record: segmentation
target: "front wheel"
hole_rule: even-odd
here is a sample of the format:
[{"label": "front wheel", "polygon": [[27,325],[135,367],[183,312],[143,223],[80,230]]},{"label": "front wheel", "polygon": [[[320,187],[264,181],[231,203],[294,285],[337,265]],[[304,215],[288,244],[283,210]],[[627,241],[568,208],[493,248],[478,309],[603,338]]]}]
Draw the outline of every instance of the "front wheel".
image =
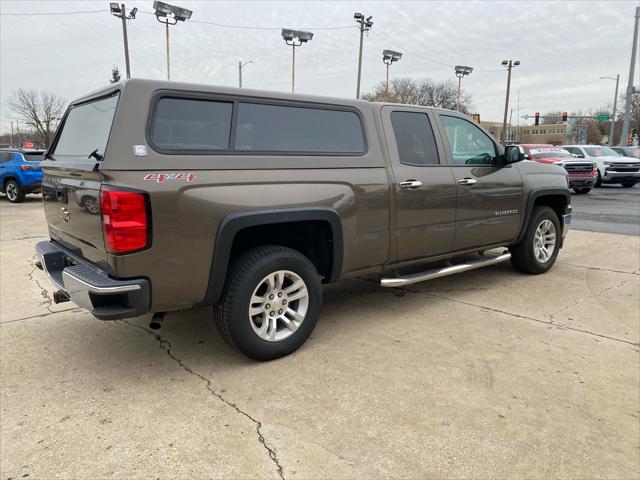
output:
[{"label": "front wheel", "polygon": [[279,246],[261,246],[249,250],[239,256],[231,266],[221,302],[215,309],[215,320],[218,331],[226,342],[246,355],[257,360],[270,360],[287,355],[302,346],[313,330],[317,321],[322,301],[321,280],[316,268],[309,259],[296,250]]},{"label": "front wheel", "polygon": [[626,182],[621,184],[623,188],[631,188],[635,186],[635,182]]},{"label": "front wheel", "polygon": [[22,203],[25,197],[25,194],[19,183],[14,180],[9,180],[5,186],[5,193],[8,199],[12,203]]},{"label": "front wheel", "polygon": [[519,244],[510,247],[512,264],[515,269],[524,273],[537,274],[544,273],[552,267],[558,255],[562,231],[558,217],[554,210],[545,206],[536,206],[532,214],[531,219],[523,239]]},{"label": "front wheel", "polygon": [[591,190],[591,188],[575,188],[574,190],[576,194],[586,194],[590,192]]}]

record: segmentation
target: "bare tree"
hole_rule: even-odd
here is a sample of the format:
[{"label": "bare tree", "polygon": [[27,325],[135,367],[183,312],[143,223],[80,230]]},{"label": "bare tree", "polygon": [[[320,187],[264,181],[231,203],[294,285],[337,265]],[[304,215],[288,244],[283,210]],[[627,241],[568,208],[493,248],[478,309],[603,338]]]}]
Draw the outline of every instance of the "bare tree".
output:
[{"label": "bare tree", "polygon": [[34,128],[40,138],[40,142],[47,147],[49,146],[56,126],[64,110],[66,101],[52,92],[21,89],[12,92],[10,103],[12,109],[19,118],[27,125]]},{"label": "bare tree", "polygon": [[541,124],[556,124],[561,123],[562,117],[562,113],[564,112],[556,111],[552,111],[541,114],[540,123]]},{"label": "bare tree", "polygon": [[[372,92],[362,96],[363,100],[374,101],[387,101],[395,103],[410,104],[436,107],[454,110],[456,106],[457,87],[454,81],[445,81],[439,82],[428,79],[419,80],[415,80],[408,78],[399,78],[391,81],[389,87],[388,98],[386,95],[385,83],[383,82],[377,85]],[[462,90],[460,104],[462,113],[470,114],[472,107],[472,96],[468,93]]]},{"label": "bare tree", "polygon": [[117,66],[113,66],[111,74],[111,77],[109,81],[112,84],[119,82],[121,79],[121,75]]}]

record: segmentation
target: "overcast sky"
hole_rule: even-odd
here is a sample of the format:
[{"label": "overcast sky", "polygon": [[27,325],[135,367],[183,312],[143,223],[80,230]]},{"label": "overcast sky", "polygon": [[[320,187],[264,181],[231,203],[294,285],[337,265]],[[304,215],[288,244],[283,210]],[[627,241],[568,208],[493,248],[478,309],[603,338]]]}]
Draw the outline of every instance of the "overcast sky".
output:
[{"label": "overcast sky", "polygon": [[[463,87],[473,95],[473,105],[483,120],[502,120],[507,74],[500,64],[502,59],[518,59],[523,63],[513,71],[511,106],[516,109],[519,91],[521,115],[553,110],[568,111],[612,104],[615,82],[598,78],[620,74],[620,91],[624,91],[628,78],[636,1],[608,1],[408,2],[292,2],[241,1],[225,2],[180,0],[180,6],[194,10],[192,20],[171,28],[171,77],[179,81],[236,86],[238,81],[238,60],[254,61],[243,69],[243,82],[245,87],[284,91],[290,91],[291,51],[279,36],[281,27],[313,30],[314,39],[296,51],[296,92],[353,98],[356,84],[358,33],[352,14],[357,10],[374,17],[372,32],[365,38],[362,91],[368,91],[386,75],[380,52],[387,48],[404,52],[400,62],[392,66],[391,77],[431,78],[437,80],[454,79],[453,64],[473,65],[475,71],[463,80]],[[18,88],[48,89],[69,100],[106,85],[115,64],[125,76],[121,22],[108,13],[108,1],[0,1],[0,120],[5,131],[10,127],[7,120],[14,117],[7,102],[11,91]],[[127,8],[138,7],[138,16],[127,24],[133,77],[165,79],[165,51],[164,28],[151,13],[153,0],[127,2]],[[73,12],[104,9],[104,12],[67,15],[9,15],[15,13]],[[258,28],[228,28],[195,21],[250,27]]]}]

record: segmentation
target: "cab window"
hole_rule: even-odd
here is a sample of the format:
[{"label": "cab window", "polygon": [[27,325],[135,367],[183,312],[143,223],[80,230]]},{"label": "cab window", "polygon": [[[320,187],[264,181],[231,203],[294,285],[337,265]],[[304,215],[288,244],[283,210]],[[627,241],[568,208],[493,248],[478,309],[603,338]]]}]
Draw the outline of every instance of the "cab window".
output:
[{"label": "cab window", "polygon": [[494,165],[498,163],[496,150],[494,142],[479,128],[472,123],[459,117],[455,117],[444,115],[440,115],[441,119],[450,148],[454,165]]},{"label": "cab window", "polygon": [[401,163],[415,166],[436,165],[440,163],[436,146],[434,134],[429,120],[427,115],[422,113],[395,111],[391,113],[391,119],[399,155],[399,159]]}]

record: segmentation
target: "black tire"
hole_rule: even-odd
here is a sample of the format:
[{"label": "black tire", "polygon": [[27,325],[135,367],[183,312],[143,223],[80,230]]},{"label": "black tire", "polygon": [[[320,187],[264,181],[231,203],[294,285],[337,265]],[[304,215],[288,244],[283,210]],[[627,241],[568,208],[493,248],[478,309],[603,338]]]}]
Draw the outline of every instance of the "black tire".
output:
[{"label": "black tire", "polygon": [[[559,251],[562,233],[560,222],[557,215],[554,210],[549,207],[543,206],[536,206],[533,211],[530,222],[527,227],[523,240],[518,244],[510,247],[511,255],[511,262],[514,268],[521,272],[529,274],[539,274],[544,273],[550,269],[554,264]],[[556,235],[554,249],[550,257],[544,262],[539,261],[534,252],[534,241],[537,228],[544,220],[550,220],[554,227]]]},{"label": "black tire", "polygon": [[7,198],[11,203],[19,203],[23,202],[25,197],[25,193],[18,182],[12,179],[7,181],[5,185],[4,191]]},{"label": "black tire", "polygon": [[597,179],[595,185],[595,187],[601,187],[602,185],[602,180],[600,172],[598,170],[597,175]]},{"label": "black tire", "polygon": [[591,188],[575,188],[574,190],[576,194],[586,194],[590,192],[591,190]]},{"label": "black tire", "polygon": [[631,188],[635,186],[635,182],[626,182],[628,183],[623,183],[621,184],[623,188]]},{"label": "black tire", "polygon": [[[318,318],[322,302],[322,290],[320,277],[313,263],[298,251],[285,247],[269,245],[253,248],[245,252],[233,261],[229,270],[223,294],[220,304],[214,308],[214,316],[217,329],[221,336],[229,345],[255,360],[271,360],[290,354],[303,345],[313,330]],[[254,291],[268,275],[282,270],[292,272],[303,280],[308,292],[308,302],[305,315],[298,328],[286,338],[278,341],[267,341],[256,333],[252,325],[253,320],[249,315],[249,309]],[[284,325],[279,323],[285,329]]]}]

